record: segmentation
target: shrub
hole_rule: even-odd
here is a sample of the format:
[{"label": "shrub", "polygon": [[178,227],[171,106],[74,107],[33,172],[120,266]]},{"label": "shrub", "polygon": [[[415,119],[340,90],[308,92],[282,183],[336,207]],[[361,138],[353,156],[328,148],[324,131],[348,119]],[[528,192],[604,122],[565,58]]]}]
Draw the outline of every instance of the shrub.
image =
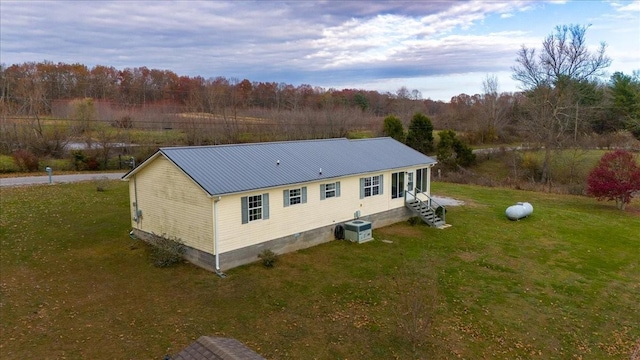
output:
[{"label": "shrub", "polygon": [[21,149],[13,152],[12,156],[17,167],[22,171],[37,171],[39,167],[39,160],[37,156],[28,150]]},{"label": "shrub", "polygon": [[120,118],[113,121],[111,125],[114,127],[124,129],[129,129],[133,128],[133,120],[131,116],[125,115]]},{"label": "shrub", "polygon": [[50,158],[42,161],[41,160],[42,165],[51,167],[54,171],[72,171],[76,168],[75,167],[73,163],[69,158],[61,159],[54,159]]},{"label": "shrub", "polygon": [[100,165],[98,161],[95,157],[89,157],[86,162],[85,167],[86,165],[86,170],[93,171],[94,171],[98,170]]},{"label": "shrub", "polygon": [[74,150],[70,152],[72,153],[71,154],[75,168],[75,170],[80,171],[78,170],[83,170],[85,166],[87,161],[87,157],[83,151],[81,150]]},{"label": "shrub", "polygon": [[162,268],[171,266],[182,261],[186,249],[181,239],[174,237],[157,236],[154,242],[154,246],[151,251],[151,256],[154,266]]},{"label": "shrub", "polygon": [[599,200],[615,200],[617,205],[618,209],[624,210],[626,206],[640,189],[640,168],[634,158],[632,153],[621,150],[616,151],[604,154],[596,167],[592,170],[587,179],[588,183],[587,193],[595,197]]},{"label": "shrub", "polygon": [[541,179],[542,175],[542,166],[536,156],[532,153],[525,153],[522,157],[521,161],[521,165],[527,174],[529,178],[533,181],[537,181]]},{"label": "shrub", "polygon": [[0,173],[8,173],[17,172],[20,170],[19,169],[14,160],[11,156],[5,155],[0,155]]},{"label": "shrub", "polygon": [[269,268],[274,266],[277,260],[277,255],[272,251],[268,249],[267,249],[263,251],[258,255],[259,260],[260,259],[261,259],[263,266],[267,267]]},{"label": "shrub", "polygon": [[456,137],[456,133],[451,130],[445,130],[438,133],[440,141],[438,142],[437,149],[437,157],[439,162],[450,168],[455,168],[459,166],[469,166],[476,162],[476,155],[472,153],[472,149]]},{"label": "shrub", "polygon": [[408,223],[412,226],[418,225],[422,223],[423,222],[421,218],[417,216],[413,216],[408,219]]}]

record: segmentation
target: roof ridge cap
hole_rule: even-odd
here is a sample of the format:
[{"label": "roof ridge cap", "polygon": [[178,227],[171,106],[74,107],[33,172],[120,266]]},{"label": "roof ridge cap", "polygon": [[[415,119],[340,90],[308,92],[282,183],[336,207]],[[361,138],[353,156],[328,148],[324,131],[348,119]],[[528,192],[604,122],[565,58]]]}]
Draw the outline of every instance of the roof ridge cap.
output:
[{"label": "roof ridge cap", "polygon": [[[187,146],[175,146],[161,147],[160,150],[190,149],[199,148],[209,148],[232,147],[250,146],[269,145],[274,144],[297,143],[320,142],[345,141],[349,141],[351,140],[343,136],[342,138],[313,139],[289,140],[266,142],[245,143],[225,144],[209,145]],[[359,140],[365,140],[364,138]]]}]

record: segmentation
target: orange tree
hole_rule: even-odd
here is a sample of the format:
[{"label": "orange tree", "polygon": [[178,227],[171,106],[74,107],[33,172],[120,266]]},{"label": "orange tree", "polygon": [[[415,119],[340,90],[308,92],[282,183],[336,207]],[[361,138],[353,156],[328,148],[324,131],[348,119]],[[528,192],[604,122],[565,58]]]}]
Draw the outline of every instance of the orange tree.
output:
[{"label": "orange tree", "polygon": [[595,168],[590,173],[588,177],[588,184],[587,193],[595,197],[599,200],[615,200],[618,209],[624,210],[626,205],[630,202],[635,193],[640,191],[640,168],[629,151],[617,150],[616,151],[604,154]]}]

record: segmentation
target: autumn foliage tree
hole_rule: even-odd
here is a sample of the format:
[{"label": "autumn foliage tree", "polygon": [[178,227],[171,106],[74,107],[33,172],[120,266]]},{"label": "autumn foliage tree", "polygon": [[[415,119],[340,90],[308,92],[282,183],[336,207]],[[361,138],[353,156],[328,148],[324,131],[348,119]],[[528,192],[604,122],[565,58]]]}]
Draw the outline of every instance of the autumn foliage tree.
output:
[{"label": "autumn foliage tree", "polygon": [[599,200],[615,200],[618,209],[624,210],[626,205],[630,202],[636,192],[640,192],[640,169],[633,156],[630,152],[621,150],[615,150],[617,151],[604,154],[597,165],[591,172],[588,177],[588,185],[587,192]]}]

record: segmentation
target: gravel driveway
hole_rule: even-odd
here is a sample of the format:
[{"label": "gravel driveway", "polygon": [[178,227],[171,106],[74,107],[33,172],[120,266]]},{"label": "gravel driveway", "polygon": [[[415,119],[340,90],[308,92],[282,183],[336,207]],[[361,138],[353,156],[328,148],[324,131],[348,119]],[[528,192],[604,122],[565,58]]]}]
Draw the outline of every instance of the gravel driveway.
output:
[{"label": "gravel driveway", "polygon": [[[114,179],[119,179],[126,173],[98,173],[84,174],[62,175],[55,175],[55,172],[52,177],[52,183],[66,183],[84,181],[89,181],[104,178],[113,180]],[[45,176],[33,176],[25,177],[3,178],[0,179],[0,187],[19,186],[42,184],[49,184],[49,178],[46,174]]]}]

